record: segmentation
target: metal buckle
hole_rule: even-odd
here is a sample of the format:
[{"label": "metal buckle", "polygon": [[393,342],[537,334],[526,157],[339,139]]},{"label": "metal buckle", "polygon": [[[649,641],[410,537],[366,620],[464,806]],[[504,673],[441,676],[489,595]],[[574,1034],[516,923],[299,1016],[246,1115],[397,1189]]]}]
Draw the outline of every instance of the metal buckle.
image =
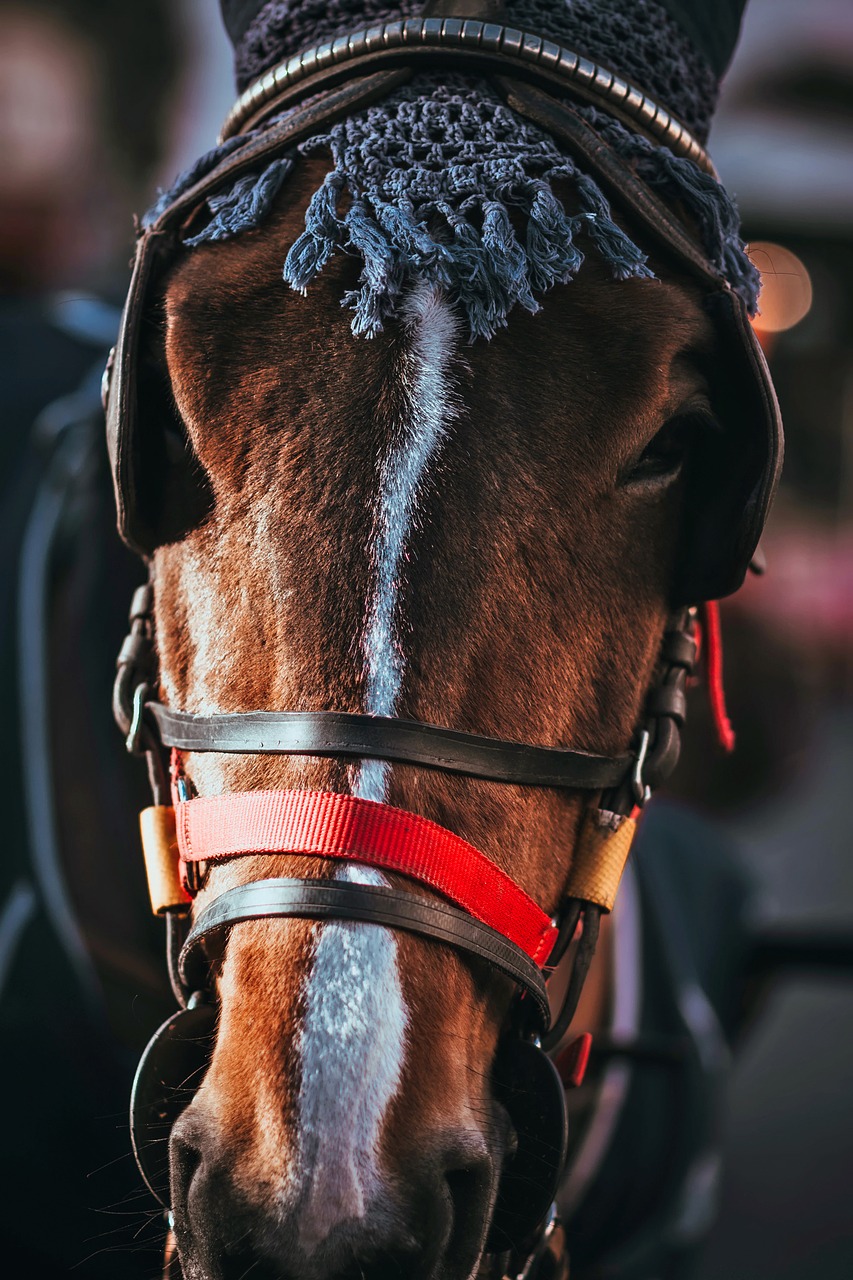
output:
[{"label": "metal buckle", "polygon": [[[187,862],[184,866],[184,875],[187,891],[194,896],[205,886],[209,868],[209,864],[207,860],[198,862]],[[175,791],[178,802],[186,802],[192,798],[193,793],[185,776],[179,774],[175,780]]]},{"label": "metal buckle", "polygon": [[142,682],[136,686],[133,694],[131,722],[125,742],[127,751],[131,754],[142,754],[141,739],[143,728],[143,716],[145,702],[150,691],[150,687],[146,682]]},{"label": "metal buckle", "polygon": [[556,1204],[552,1204],[541,1230],[539,1240],[519,1271],[511,1270],[504,1276],[504,1280],[537,1280],[541,1270],[545,1276],[568,1280],[567,1262],[565,1246],[565,1236]]},{"label": "metal buckle", "polygon": [[650,744],[650,733],[648,729],[644,729],[641,734],[640,741],[632,774],[631,781],[633,796],[638,806],[643,807],[651,797],[651,788],[643,782],[643,770]]}]

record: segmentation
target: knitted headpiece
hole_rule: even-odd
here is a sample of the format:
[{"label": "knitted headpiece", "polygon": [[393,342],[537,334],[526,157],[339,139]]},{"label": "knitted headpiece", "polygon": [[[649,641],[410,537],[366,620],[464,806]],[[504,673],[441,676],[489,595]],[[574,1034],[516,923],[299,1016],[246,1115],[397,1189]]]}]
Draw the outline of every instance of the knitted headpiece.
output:
[{"label": "knitted headpiece", "polygon": [[[701,141],[705,141],[716,102],[719,78],[733,50],[744,0],[665,0],[505,0],[506,22],[522,30],[534,32],[571,48],[616,71],[666,105]],[[223,15],[234,45],[237,82],[240,91],[277,62],[319,42],[374,23],[419,16],[424,0],[265,0],[222,0]]]},{"label": "knitted headpiece", "polygon": [[[415,278],[439,285],[467,322],[470,338],[490,337],[516,304],[537,312],[537,295],[576,276],[586,251],[602,257],[615,279],[653,276],[644,254],[612,220],[608,201],[595,181],[544,132],[509,110],[484,81],[422,74],[380,104],[361,111],[298,146],[302,154],[330,153],[332,168],[306,211],[305,231],[290,248],[284,266],[284,280],[303,292],[335,252],[356,253],[364,263],[358,287],[341,300],[354,311],[353,332],[375,335]],[[718,74],[663,6],[651,0],[508,0],[508,18],[519,27],[554,39],[621,72],[673,110],[699,137],[705,137],[716,96]],[[576,108],[666,201],[678,202],[695,221],[708,257],[754,312],[759,278],[743,251],[735,207],[722,186],[692,163],[651,142],[595,107]],[[240,86],[299,49],[372,22],[416,15],[422,6],[405,0],[391,8],[386,0],[270,0],[260,8],[249,0],[223,0],[226,20],[235,39]],[[210,199],[211,220],[187,243],[191,245],[230,238],[263,222],[296,158],[287,154]],[[151,217],[243,140],[232,139],[203,158],[160,199]],[[559,180],[569,194],[558,198],[552,184]]]}]

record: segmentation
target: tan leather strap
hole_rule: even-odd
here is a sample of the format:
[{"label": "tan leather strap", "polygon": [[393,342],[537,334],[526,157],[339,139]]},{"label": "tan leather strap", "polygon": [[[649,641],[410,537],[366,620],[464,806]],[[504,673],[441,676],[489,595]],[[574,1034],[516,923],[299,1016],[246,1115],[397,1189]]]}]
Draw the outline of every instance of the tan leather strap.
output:
[{"label": "tan leather strap", "polygon": [[180,856],[177,839],[175,811],[173,806],[157,805],[144,809],[140,814],[140,827],[145,865],[152,908],[155,915],[161,915],[171,912],[186,912],[192,900],[182,885],[180,870]]},{"label": "tan leather strap", "polygon": [[636,831],[637,822],[633,819],[591,808],[584,816],[578,842],[575,849],[566,892],[567,897],[595,903],[607,911],[611,911]]}]

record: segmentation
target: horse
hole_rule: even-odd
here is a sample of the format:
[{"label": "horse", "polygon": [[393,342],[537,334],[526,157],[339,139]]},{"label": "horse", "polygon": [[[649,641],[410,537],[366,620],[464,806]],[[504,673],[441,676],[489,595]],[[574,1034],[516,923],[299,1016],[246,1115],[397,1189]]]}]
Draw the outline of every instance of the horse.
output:
[{"label": "horse", "polygon": [[[696,133],[648,91],[599,62],[584,16],[546,14],[533,33],[512,26],[503,5],[448,2],[420,12],[229,10],[252,78],[213,149],[143,219],[122,329],[105,378],[105,403],[120,533],[149,565],[119,660],[115,710],[131,751],[146,756],[155,804],[141,818],[153,908],[167,920],[169,970],[181,1009],[153,1039],[139,1068],[132,1107],[134,1147],[146,1180],[168,1210],[173,1260],[189,1280],[246,1275],[306,1277],[567,1275],[566,1230],[552,1204],[566,1200],[565,1089],[581,1081],[591,1032],[607,1034],[616,943],[608,919],[642,808],[675,763],[700,629],[722,736],[715,601],[739,586],[754,554],[781,464],[781,428],[768,373],[748,320],[758,282],[739,241],[733,211]],[[680,1018],[708,1061],[721,1057],[710,1004],[694,979],[680,987]],[[292,54],[307,25],[313,44]]]}]

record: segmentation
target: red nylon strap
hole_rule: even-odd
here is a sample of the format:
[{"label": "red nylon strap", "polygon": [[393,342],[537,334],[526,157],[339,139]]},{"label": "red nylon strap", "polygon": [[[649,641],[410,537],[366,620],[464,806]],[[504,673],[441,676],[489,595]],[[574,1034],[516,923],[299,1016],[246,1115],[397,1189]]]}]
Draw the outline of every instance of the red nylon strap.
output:
[{"label": "red nylon strap", "polygon": [[702,622],[709,703],[717,739],[724,751],[731,753],[735,746],[735,734],[727,713],[723,675],[723,655],[719,608],[717,601],[706,601],[702,607]]},{"label": "red nylon strap", "polygon": [[544,964],[558,935],[549,918],[515,882],[474,846],[437,824],[416,814],[350,795],[305,790],[270,790],[237,793],[176,803],[178,844],[183,862],[212,861],[245,855],[283,853],[349,859],[410,876],[439,892],[523,949],[537,964]]}]

